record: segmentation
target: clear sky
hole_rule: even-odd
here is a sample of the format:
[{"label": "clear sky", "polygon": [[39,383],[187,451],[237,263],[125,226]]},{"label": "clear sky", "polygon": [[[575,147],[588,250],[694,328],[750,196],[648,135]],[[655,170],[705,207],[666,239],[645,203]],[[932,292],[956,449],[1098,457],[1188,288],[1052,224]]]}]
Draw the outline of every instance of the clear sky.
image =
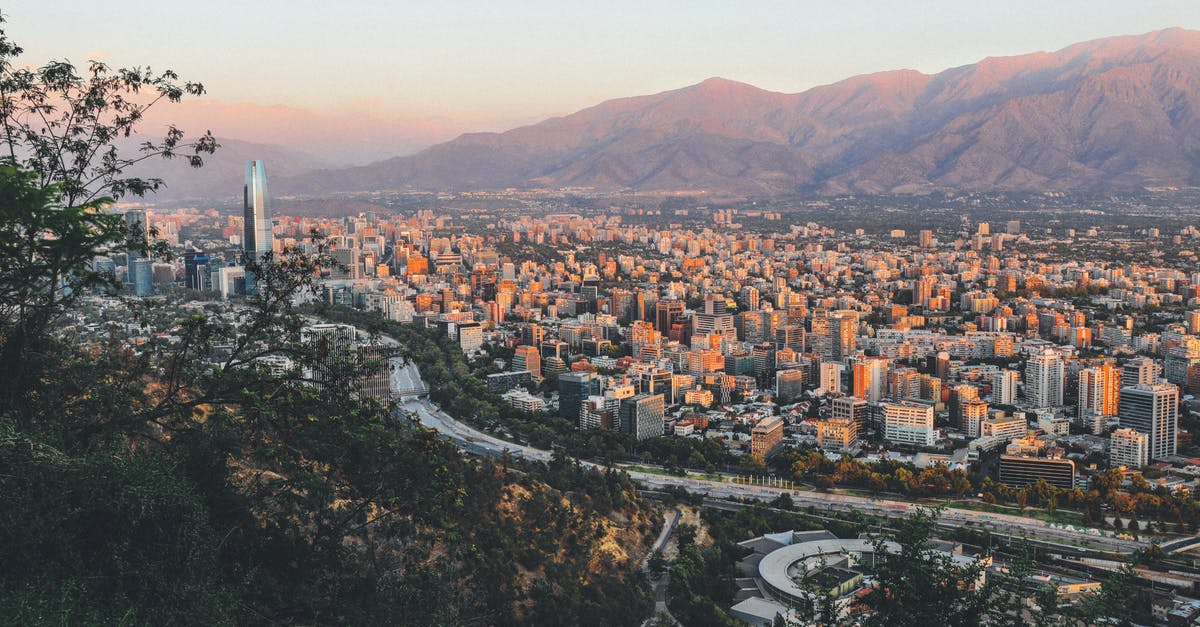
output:
[{"label": "clear sky", "polygon": [[534,119],[573,111],[610,98],[658,92],[720,76],[791,93],[863,73],[902,68],[934,72],[987,57],[1057,49],[1078,41],[1119,34],[1135,34],[1172,26],[1200,29],[1200,0],[947,0],[913,1],[821,0],[715,2],[700,0],[519,1],[391,0],[261,0],[242,2],[215,0],[17,0],[2,7],[9,37],[26,48],[25,62],[39,63],[51,57],[80,62],[99,55],[114,65],[144,64],[175,69],[183,78],[202,81],[213,99],[231,103],[282,104],[331,114],[364,110],[386,116],[439,116],[463,122]]}]

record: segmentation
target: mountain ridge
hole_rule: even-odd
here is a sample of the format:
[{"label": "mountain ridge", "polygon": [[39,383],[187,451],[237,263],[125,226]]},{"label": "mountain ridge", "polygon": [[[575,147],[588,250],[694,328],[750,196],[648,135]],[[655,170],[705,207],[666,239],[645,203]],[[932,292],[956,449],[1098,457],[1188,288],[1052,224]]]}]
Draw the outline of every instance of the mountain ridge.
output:
[{"label": "mountain ridge", "polygon": [[677,191],[686,190],[762,195],[797,193],[912,193],[938,190],[993,191],[1128,189],[1149,185],[1197,185],[1200,179],[1200,32],[1176,28],[1078,43],[1056,51],[985,59],[932,74],[903,69],[860,75],[793,94],[770,91],[717,76],[679,89],[609,100],[573,113],[498,133],[468,133],[416,153],[353,168],[319,170],[282,181],[288,190],[311,194],[403,188],[453,190],[517,187],[590,187],[599,190]]}]

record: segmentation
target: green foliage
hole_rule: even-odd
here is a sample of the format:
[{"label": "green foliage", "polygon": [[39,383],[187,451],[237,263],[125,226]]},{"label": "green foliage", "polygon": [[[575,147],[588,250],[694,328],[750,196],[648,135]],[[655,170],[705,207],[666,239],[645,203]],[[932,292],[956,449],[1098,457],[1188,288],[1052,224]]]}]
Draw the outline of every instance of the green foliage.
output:
[{"label": "green foliage", "polygon": [[27,421],[29,408],[24,399],[36,389],[57,354],[48,332],[83,290],[110,285],[113,278],[91,271],[91,261],[98,252],[125,240],[121,216],[101,212],[96,205],[62,207],[61,186],[40,187],[35,174],[8,166],[0,166],[0,255],[0,411],[17,414]]},{"label": "green foliage", "polygon": [[893,540],[899,547],[893,550],[884,538],[875,541],[874,554],[875,585],[858,601],[863,608],[872,612],[865,621],[867,625],[912,626],[923,625],[931,626],[972,625],[980,623],[986,607],[984,596],[976,590],[975,584],[983,569],[982,563],[956,564],[949,555],[931,549],[936,511],[921,509],[898,525]]},{"label": "green foliage", "polygon": [[232,595],[219,573],[218,540],[199,494],[168,460],[144,456],[122,458],[100,455],[69,456],[31,439],[11,427],[0,427],[0,564],[0,614],[13,624],[62,624],[119,622],[149,624],[230,623],[234,613]]},{"label": "green foliage", "polygon": [[127,194],[138,196],[161,189],[163,180],[123,176],[125,169],[148,158],[185,156],[193,167],[203,166],[203,155],[212,153],[219,147],[210,132],[193,141],[185,143],[183,131],[171,125],[161,139],[140,141],[135,156],[125,156],[115,143],[118,139],[133,137],[147,110],[162,102],[179,102],[183,97],[203,95],[204,86],[193,82],[180,83],[178,75],[170,70],[159,72],[140,67],[115,69],[95,60],[82,72],[67,61],[52,61],[33,70],[19,65],[18,58],[24,51],[0,32],[0,126],[6,146],[3,161],[34,173],[41,188],[60,184],[65,206],[84,205],[103,196],[121,197]]}]

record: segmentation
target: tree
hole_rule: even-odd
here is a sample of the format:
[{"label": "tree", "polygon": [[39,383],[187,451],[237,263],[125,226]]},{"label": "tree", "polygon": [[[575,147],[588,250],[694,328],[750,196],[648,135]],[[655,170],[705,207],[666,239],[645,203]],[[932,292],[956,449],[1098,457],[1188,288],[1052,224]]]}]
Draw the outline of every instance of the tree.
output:
[{"label": "tree", "polygon": [[667,564],[666,560],[660,550],[655,550],[648,559],[647,566],[651,574],[656,577],[660,576],[665,572]]},{"label": "tree", "polygon": [[975,587],[983,568],[981,562],[959,565],[947,554],[930,549],[938,511],[919,507],[916,512],[900,523],[894,537],[896,548],[882,537],[876,540],[874,548],[876,584],[857,601],[863,608],[872,612],[864,623],[868,625],[910,626],[957,625],[978,624],[983,617],[986,599]]},{"label": "tree", "polygon": [[185,141],[183,131],[171,125],[163,138],[139,141],[134,156],[124,155],[117,141],[140,139],[135,132],[147,111],[162,102],[177,102],[186,96],[199,96],[205,92],[201,83],[180,82],[178,75],[170,70],[159,72],[139,67],[114,69],[99,61],[91,61],[83,73],[66,61],[52,61],[36,69],[19,68],[16,63],[23,50],[0,31],[0,129],[7,144],[3,158],[8,164],[35,172],[42,188],[59,183],[64,204],[71,208],[103,197],[143,196],[164,186],[163,180],[123,176],[127,168],[147,159],[185,157],[194,168],[203,166],[203,155],[213,153],[219,146],[209,131],[192,141]]},{"label": "tree", "polygon": [[174,102],[204,93],[202,84],[180,81],[172,70],[156,73],[147,68],[114,68],[92,61],[83,77],[71,63],[55,60],[37,69],[18,68],[17,59],[24,51],[0,30],[0,131],[5,145],[0,151],[0,191],[4,200],[0,209],[0,412],[13,412],[27,422],[34,409],[30,395],[45,378],[45,358],[55,359],[57,350],[47,332],[77,296],[90,289],[112,284],[114,278],[93,271],[91,260],[125,241],[125,226],[121,217],[103,212],[111,201],[126,195],[140,196],[163,187],[162,180],[124,176],[125,169],[147,158],[185,156],[194,167],[201,167],[204,154],[211,154],[219,147],[209,132],[188,143],[179,129],[171,125],[162,139],[141,141],[134,156],[124,156],[117,142],[138,139],[135,132],[146,111],[160,102]]},{"label": "tree", "polygon": [[62,206],[62,184],[41,187],[36,174],[9,166],[0,166],[0,412],[13,412],[26,422],[33,407],[29,402],[31,393],[43,378],[47,360],[57,359],[57,349],[48,332],[78,296],[88,289],[111,284],[113,278],[91,270],[91,261],[99,252],[124,240],[120,216],[103,213],[98,205]]}]

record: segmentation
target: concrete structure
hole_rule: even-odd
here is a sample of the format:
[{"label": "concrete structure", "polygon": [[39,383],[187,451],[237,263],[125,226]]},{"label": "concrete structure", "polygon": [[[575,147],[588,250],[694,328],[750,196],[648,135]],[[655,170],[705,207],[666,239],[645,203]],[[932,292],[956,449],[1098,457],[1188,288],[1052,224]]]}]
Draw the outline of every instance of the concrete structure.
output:
[{"label": "concrete structure", "polygon": [[936,442],[936,431],[934,427],[934,411],[932,406],[908,402],[881,404],[884,417],[883,438],[891,442],[933,446]]},{"label": "concrete structure", "polygon": [[863,431],[866,425],[869,407],[866,400],[852,396],[846,396],[833,399],[832,404],[832,417],[835,419],[846,419],[854,421],[859,432]]},{"label": "concrete structure", "polygon": [[782,443],[783,435],[783,419],[777,416],[771,416],[762,420],[752,428],[751,454],[763,459]]},{"label": "concrete structure", "polygon": [[858,426],[853,419],[839,418],[818,422],[818,445],[822,450],[835,453],[852,453],[858,449]]},{"label": "concrete structure", "polygon": [[1008,405],[1014,405],[1017,401],[1018,395],[1019,373],[1011,370],[1002,370],[993,374],[992,381],[992,401],[995,404]]},{"label": "concrete structure", "polygon": [[999,481],[1013,488],[1019,488],[1042,479],[1054,486],[1065,489],[1074,488],[1075,470],[1074,462],[1067,459],[1004,454],[1000,456],[999,469]]},{"label": "concrete structure", "polygon": [[1121,428],[1113,431],[1110,435],[1109,461],[1111,466],[1124,466],[1130,468],[1139,468],[1148,464],[1150,459],[1149,454],[1149,436],[1130,428]]},{"label": "concrete structure", "polygon": [[601,377],[593,372],[581,372],[577,373],[563,373],[558,378],[559,400],[559,415],[564,418],[573,422],[578,421],[583,403],[588,396],[600,394],[602,384]]},{"label": "concrete structure", "polygon": [[641,394],[621,399],[620,404],[620,414],[621,426],[624,431],[633,435],[639,441],[664,435],[664,427],[665,405],[663,396],[659,394],[652,395]]},{"label": "concrete structure", "polygon": [[[862,565],[869,569],[874,565],[875,541],[868,538],[818,540],[787,545],[765,555],[758,564],[758,575],[768,593],[787,603],[807,603],[813,593],[799,585],[805,574],[817,568],[823,563],[844,562],[851,567]],[[942,552],[959,567],[974,564],[975,559],[961,554]],[[900,547],[896,542],[886,541],[882,545],[893,555],[899,552]],[[974,585],[979,586],[985,583],[985,575],[981,571],[980,578]]]},{"label": "concrete structure", "polygon": [[1122,389],[1119,405],[1119,415],[1121,426],[1134,429],[1149,436],[1149,454],[1152,461],[1176,455],[1178,427],[1179,388],[1169,382],[1151,385],[1140,384]]},{"label": "concrete structure", "polygon": [[1028,360],[1025,372],[1025,399],[1027,404],[1034,407],[1055,407],[1063,405],[1064,364],[1061,354],[1055,350],[1047,348]]}]

